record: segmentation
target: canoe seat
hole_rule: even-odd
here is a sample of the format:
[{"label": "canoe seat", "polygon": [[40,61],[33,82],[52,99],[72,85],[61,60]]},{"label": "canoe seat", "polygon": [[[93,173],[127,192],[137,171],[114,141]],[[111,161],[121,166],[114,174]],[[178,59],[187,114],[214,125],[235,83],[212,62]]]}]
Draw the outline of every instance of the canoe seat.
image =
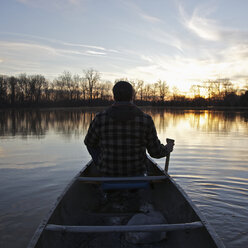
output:
[{"label": "canoe seat", "polygon": [[108,190],[112,190],[129,189],[148,189],[150,187],[150,183],[147,181],[131,181],[127,182],[106,182],[102,183],[101,187],[103,191]]},{"label": "canoe seat", "polygon": [[142,225],[122,225],[100,226],[68,226],[64,225],[48,224],[46,225],[45,230],[52,231],[73,232],[84,233],[97,233],[118,232],[150,232],[167,231],[171,231],[188,230],[201,228],[205,227],[201,221],[196,221],[194,222],[188,223],[168,224],[164,224]]},{"label": "canoe seat", "polygon": [[83,182],[88,182],[86,183],[93,182],[93,183],[100,182],[128,182],[133,181],[131,182],[144,181],[157,181],[164,180],[168,178],[168,175],[161,175],[159,176],[145,176],[121,177],[87,177],[79,176],[77,179],[78,181]]}]

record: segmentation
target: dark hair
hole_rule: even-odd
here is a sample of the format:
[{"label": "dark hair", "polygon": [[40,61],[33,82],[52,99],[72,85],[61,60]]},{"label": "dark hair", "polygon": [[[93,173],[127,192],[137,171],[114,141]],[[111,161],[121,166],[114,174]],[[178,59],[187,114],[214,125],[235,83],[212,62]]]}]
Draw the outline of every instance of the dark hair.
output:
[{"label": "dark hair", "polygon": [[134,91],[133,87],[132,86],[129,82],[125,81],[120,81],[116,83],[113,88],[113,92],[115,101],[131,101],[133,97]]}]

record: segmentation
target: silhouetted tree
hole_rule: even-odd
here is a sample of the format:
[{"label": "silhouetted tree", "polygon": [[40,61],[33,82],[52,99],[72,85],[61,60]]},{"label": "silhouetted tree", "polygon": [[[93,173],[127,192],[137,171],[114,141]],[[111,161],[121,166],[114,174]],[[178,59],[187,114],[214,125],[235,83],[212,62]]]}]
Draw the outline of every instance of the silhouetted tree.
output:
[{"label": "silhouetted tree", "polygon": [[85,70],[84,73],[84,77],[86,81],[88,84],[89,98],[91,102],[93,98],[93,92],[97,83],[100,79],[100,73],[95,70],[91,68],[92,69]]},{"label": "silhouetted tree", "polygon": [[7,86],[8,88],[7,80],[6,76],[0,75],[0,105],[6,103],[7,101]]},{"label": "silhouetted tree", "polygon": [[[69,71],[65,71],[51,82],[47,81],[45,77],[41,75],[31,75],[21,74],[17,77],[0,75],[0,107],[11,106],[41,106],[39,105],[52,106],[80,106],[87,103],[86,99],[95,104],[102,104],[112,100],[112,90],[113,84],[109,81],[104,81],[100,80],[100,75],[95,69],[89,69],[84,71],[84,78],[77,75],[72,75]],[[165,81],[160,80],[154,84],[145,83],[141,80],[128,80],[126,77],[115,81],[116,82],[122,80],[129,81],[133,86],[135,90],[136,100],[136,104],[149,104],[149,102],[156,105],[163,104],[181,106],[207,106],[211,105],[220,106],[248,106],[248,84],[242,88],[235,87],[233,83],[228,79],[208,80],[200,84],[193,85],[190,90],[194,97],[188,98],[175,87],[169,93],[169,87]]]},{"label": "silhouetted tree", "polygon": [[248,108],[248,89],[245,93],[240,96],[240,105],[243,106],[247,106]]},{"label": "silhouetted tree", "polygon": [[169,91],[169,87],[165,81],[158,80],[160,81],[157,82],[158,84],[159,93],[160,101],[164,102],[164,97],[165,99],[166,93],[167,95]]},{"label": "silhouetted tree", "polygon": [[144,90],[144,81],[142,80],[138,80],[137,85],[137,94],[139,95],[139,99],[142,101],[143,100]]},{"label": "silhouetted tree", "polygon": [[18,89],[19,89],[18,95],[18,99],[19,103],[23,103],[26,99],[25,99],[27,95],[28,87],[28,80],[29,80],[26,74],[20,74],[17,80]]},{"label": "silhouetted tree", "polygon": [[10,101],[12,105],[15,103],[16,89],[17,81],[15,77],[11,76],[9,79],[10,93]]}]

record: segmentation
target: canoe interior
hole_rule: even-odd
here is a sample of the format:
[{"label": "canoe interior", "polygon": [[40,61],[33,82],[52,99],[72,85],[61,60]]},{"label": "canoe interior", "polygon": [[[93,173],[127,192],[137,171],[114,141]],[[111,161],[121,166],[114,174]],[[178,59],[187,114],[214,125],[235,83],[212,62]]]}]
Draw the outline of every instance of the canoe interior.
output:
[{"label": "canoe interior", "polygon": [[[197,229],[178,231],[172,231],[167,233],[167,238],[159,242],[150,244],[138,245],[131,244],[126,241],[124,233],[68,233],[48,231],[43,229],[46,224],[69,225],[75,226],[82,225],[93,226],[116,225],[125,225],[134,214],[140,212],[140,206],[148,202],[157,210],[161,212],[169,223],[186,223],[200,221],[200,217],[192,207],[190,203],[170,178],[157,182],[151,182],[151,188],[134,191],[120,190],[113,192],[103,193],[99,183],[86,183],[75,180],[63,196],[52,213],[36,233],[36,241],[30,247],[40,248],[71,247],[77,248],[90,247],[138,247],[142,248],[157,247],[178,247],[191,248],[195,247],[200,248],[219,247],[209,233],[205,226]],[[162,175],[162,173],[152,162],[149,169],[149,175]],[[95,176],[92,173],[92,163],[79,176]]]}]

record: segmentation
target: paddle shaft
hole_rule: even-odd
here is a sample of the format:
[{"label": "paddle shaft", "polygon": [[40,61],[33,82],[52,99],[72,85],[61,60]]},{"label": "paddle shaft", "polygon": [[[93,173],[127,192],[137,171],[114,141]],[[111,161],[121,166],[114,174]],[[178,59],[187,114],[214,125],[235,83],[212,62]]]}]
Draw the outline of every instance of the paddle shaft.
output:
[{"label": "paddle shaft", "polygon": [[[169,164],[170,156],[170,152],[166,157],[165,166],[165,170],[164,168],[165,172],[168,172]],[[167,138],[166,140],[167,144],[169,143],[173,143],[174,145],[175,140]]]},{"label": "paddle shaft", "polygon": [[165,171],[168,172],[169,164],[170,157],[170,153],[166,156],[165,167]]}]

